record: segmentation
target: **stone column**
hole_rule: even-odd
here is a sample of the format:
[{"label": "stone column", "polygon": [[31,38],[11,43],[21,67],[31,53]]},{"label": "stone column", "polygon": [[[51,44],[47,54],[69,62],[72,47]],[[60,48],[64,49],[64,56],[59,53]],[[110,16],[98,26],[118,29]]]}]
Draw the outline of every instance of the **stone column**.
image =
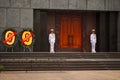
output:
[{"label": "stone column", "polygon": [[116,18],[117,20],[116,14],[117,16],[116,12],[110,12],[109,21],[110,19],[109,24],[109,51],[111,52],[115,52],[117,47],[116,48],[117,44],[117,33],[116,29],[117,25]]},{"label": "stone column", "polygon": [[47,31],[48,25],[47,27],[48,23],[48,17],[47,12],[42,11],[38,10],[35,10],[34,13],[34,29],[35,35],[36,39],[35,37],[36,41],[35,39],[34,51],[37,52],[48,52],[49,50],[49,49],[48,46],[49,48],[48,37]]},{"label": "stone column", "polygon": [[48,26],[48,16],[47,12],[41,11],[40,12],[40,26],[39,24],[40,30],[40,36],[39,34],[40,38],[40,51],[43,52],[48,52],[49,50],[49,44],[47,31],[48,27],[47,24]]},{"label": "stone column", "polygon": [[101,52],[105,52],[107,47],[106,40],[106,35],[107,37],[106,30],[106,14],[103,12],[101,12],[100,15],[99,28],[99,34],[100,34],[98,39],[99,45],[99,51]]},{"label": "stone column", "polygon": [[118,18],[117,31],[117,51],[120,52],[120,11],[118,14]]},{"label": "stone column", "polygon": [[40,45],[41,47],[40,42],[40,38],[41,40],[40,35],[40,10],[35,10],[34,13],[34,27],[33,28],[35,36],[35,41],[33,49],[34,52],[40,52]]}]

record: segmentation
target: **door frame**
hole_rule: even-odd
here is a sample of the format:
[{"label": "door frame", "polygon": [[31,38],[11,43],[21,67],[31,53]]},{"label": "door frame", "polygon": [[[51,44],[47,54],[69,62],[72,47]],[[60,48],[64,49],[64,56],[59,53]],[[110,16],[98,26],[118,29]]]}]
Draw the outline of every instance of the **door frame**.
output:
[{"label": "door frame", "polygon": [[[55,16],[55,23],[56,37],[56,45],[55,46],[57,47],[55,48],[57,52],[82,52],[83,50],[83,14],[80,12],[74,12],[74,13],[67,11],[69,12],[57,12]],[[63,15],[68,15],[69,13],[69,16],[73,16],[71,15],[76,16],[81,16],[81,21],[82,25],[81,29],[82,33],[81,32],[82,44],[81,42],[82,45],[80,49],[76,48],[72,49],[73,48],[68,49],[70,48],[60,48],[60,16]]]}]

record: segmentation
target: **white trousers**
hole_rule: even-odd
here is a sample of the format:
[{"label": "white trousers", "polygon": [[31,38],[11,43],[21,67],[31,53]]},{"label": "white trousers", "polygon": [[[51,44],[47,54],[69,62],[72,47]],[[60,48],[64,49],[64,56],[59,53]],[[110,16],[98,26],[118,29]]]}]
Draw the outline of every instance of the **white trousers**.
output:
[{"label": "white trousers", "polygon": [[95,47],[96,49],[96,44],[97,43],[93,42],[91,44],[91,49],[92,53],[95,53],[96,52]]},{"label": "white trousers", "polygon": [[54,43],[56,42],[50,42],[50,53],[54,53],[55,52],[54,49]]}]

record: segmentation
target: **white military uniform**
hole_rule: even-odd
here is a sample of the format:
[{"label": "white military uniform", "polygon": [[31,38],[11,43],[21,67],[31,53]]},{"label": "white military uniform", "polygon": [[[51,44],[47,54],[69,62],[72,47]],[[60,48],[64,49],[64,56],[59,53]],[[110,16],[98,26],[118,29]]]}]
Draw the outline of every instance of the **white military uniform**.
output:
[{"label": "white military uniform", "polygon": [[54,33],[50,33],[49,36],[50,49],[50,53],[54,53],[54,49],[55,39],[55,34]]},{"label": "white military uniform", "polygon": [[95,32],[94,34],[93,32],[90,36],[91,48],[91,50],[94,54],[96,52],[95,47],[96,49],[96,40],[97,40]]}]

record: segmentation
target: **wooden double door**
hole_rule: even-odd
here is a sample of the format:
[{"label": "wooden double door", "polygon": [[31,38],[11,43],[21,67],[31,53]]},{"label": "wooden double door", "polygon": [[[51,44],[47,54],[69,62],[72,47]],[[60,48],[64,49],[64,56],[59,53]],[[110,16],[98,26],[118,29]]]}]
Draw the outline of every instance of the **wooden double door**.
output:
[{"label": "wooden double door", "polygon": [[61,15],[60,18],[60,43],[59,41],[60,45],[60,48],[73,49],[81,49],[82,47],[82,20],[81,16],[74,15],[70,16],[72,15]]}]

